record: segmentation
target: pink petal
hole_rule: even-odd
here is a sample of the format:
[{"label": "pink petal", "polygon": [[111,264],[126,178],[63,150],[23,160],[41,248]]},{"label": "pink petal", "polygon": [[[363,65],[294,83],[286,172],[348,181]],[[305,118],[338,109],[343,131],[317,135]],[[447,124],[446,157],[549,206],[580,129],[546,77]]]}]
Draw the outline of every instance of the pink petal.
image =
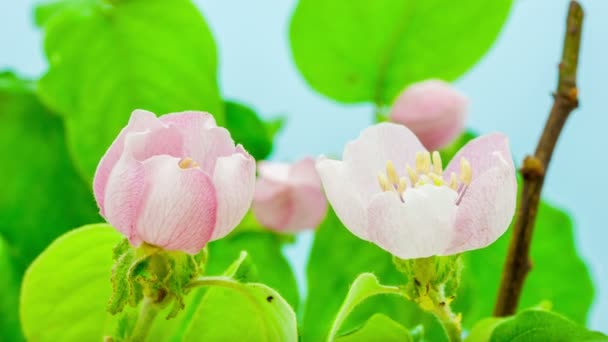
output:
[{"label": "pink petal", "polygon": [[255,186],[255,160],[239,145],[236,149],[236,153],[230,156],[218,158],[213,175],[213,180],[218,196],[218,209],[216,226],[212,236],[213,240],[219,239],[231,232],[234,228],[242,219],[250,207]]},{"label": "pink petal", "polygon": [[366,209],[367,203],[359,192],[353,190],[353,181],[345,162],[333,160],[322,157],[316,162],[316,167],[322,181],[327,197],[333,208],[336,214],[346,228],[361,239],[368,240],[367,223],[367,214]]},{"label": "pink petal", "polygon": [[[385,172],[387,160],[392,160],[400,176],[405,176],[406,164],[414,166],[416,153],[420,151],[426,151],[416,136],[404,126],[390,123],[381,123],[365,129],[357,139],[348,143],[345,148],[343,159],[347,169],[345,173],[350,174],[351,183],[347,185],[343,191],[357,192],[361,194],[362,198],[370,200],[371,196],[381,191],[377,178],[378,172]],[[323,182],[326,187],[327,182]]]},{"label": "pink petal", "polygon": [[156,156],[144,161],[146,185],[144,198],[140,215],[137,224],[137,232],[141,240],[168,250],[179,250],[194,254],[199,252],[209,240],[215,226],[216,220],[217,204],[216,191],[210,178],[200,168],[193,168],[181,169],[178,164],[181,158],[166,156]]},{"label": "pink petal", "polygon": [[164,115],[160,118],[162,122],[179,128],[183,135],[185,142],[185,156],[191,158],[197,162],[201,169],[209,174],[213,174],[216,166],[217,159],[221,157],[229,156],[235,152],[235,145],[229,133],[225,128],[217,127],[213,116],[207,113],[201,112],[188,111],[188,112],[175,113]]},{"label": "pink petal", "polygon": [[148,130],[154,130],[162,127],[162,124],[153,113],[143,110],[135,110],[132,114],[126,127],[124,127],[101,159],[96,170],[93,182],[94,194],[102,215],[104,215],[104,209],[106,186],[110,174],[115,165],[118,161],[123,152],[125,136],[129,133],[134,132],[142,132]]},{"label": "pink petal", "polygon": [[107,177],[103,199],[104,199],[102,215],[107,219],[109,223],[128,237],[132,243],[138,245],[141,241],[135,231],[136,220],[140,212],[144,189],[144,169],[141,162],[156,154],[180,156],[182,148],[182,141],[176,128],[160,126],[155,130],[126,133],[123,138],[123,152]]},{"label": "pink petal", "polygon": [[262,161],[258,163],[258,170],[260,177],[266,179],[271,180],[277,182],[287,182],[289,175],[291,166],[286,163],[274,162]]},{"label": "pink petal", "polygon": [[394,192],[385,192],[376,195],[369,206],[369,234],[370,240],[397,257],[405,259],[428,257],[442,253],[450,244],[453,226],[457,209],[454,203],[457,193],[446,187],[438,187],[431,185],[426,185],[418,188],[406,190],[403,203]]},{"label": "pink petal", "polygon": [[412,130],[429,150],[436,150],[451,142],[463,130],[467,112],[468,102],[467,98],[448,83],[440,80],[431,79],[414,84],[404,90],[394,103],[390,115],[391,121],[405,125]]},{"label": "pink petal", "polygon": [[506,161],[500,154],[495,154],[490,159],[496,159],[497,166],[485,171],[481,176],[474,178],[461,201],[458,207],[454,238],[450,246],[443,254],[447,255],[484,247],[492,243],[503,234],[511,223],[516,207],[517,185],[514,166],[510,160]]},{"label": "pink petal", "polygon": [[322,186],[318,173],[315,166],[315,159],[308,157],[303,159],[302,159],[292,165],[289,171],[289,183],[296,185],[307,185],[318,188],[320,190]]},{"label": "pink petal", "polygon": [[470,141],[458,151],[447,166],[444,174],[448,177],[453,172],[460,174],[460,158],[465,157],[471,165],[473,179],[480,176],[489,169],[501,165],[500,160],[493,157],[494,152],[498,152],[509,165],[513,168],[513,162],[509,146],[508,137],[501,133],[491,133],[476,138]]}]

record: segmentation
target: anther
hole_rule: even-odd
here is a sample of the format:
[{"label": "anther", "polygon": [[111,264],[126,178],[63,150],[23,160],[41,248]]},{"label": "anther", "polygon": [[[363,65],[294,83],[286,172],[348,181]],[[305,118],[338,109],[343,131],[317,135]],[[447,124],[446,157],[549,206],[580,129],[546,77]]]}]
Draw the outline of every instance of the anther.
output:
[{"label": "anther", "polygon": [[388,180],[385,175],[379,172],[378,174],[378,178],[379,184],[382,190],[385,191],[390,191],[392,190],[392,186],[390,185]]},{"label": "anther", "polygon": [[450,176],[450,178],[449,187],[456,191],[457,191],[458,186],[457,177],[455,172],[452,172]]},{"label": "anther", "polygon": [[183,169],[186,169],[199,167],[199,166],[192,158],[186,157],[187,158],[183,158],[178,162],[178,166]]},{"label": "anther", "polygon": [[432,158],[433,172],[438,175],[441,176],[443,172],[442,162],[441,157],[438,151],[434,151],[432,154]]},{"label": "anther", "polygon": [[388,160],[386,164],[386,172],[387,170],[388,181],[390,181],[390,183],[394,185],[398,185],[400,180],[399,181],[399,176],[398,176],[393,164],[392,161]]},{"label": "anther", "polygon": [[430,153],[426,151],[422,152],[417,152],[416,157],[416,169],[417,173],[427,174],[430,171],[431,161]]},{"label": "anther", "polygon": [[444,182],[442,177],[437,175],[438,174],[433,173],[429,173],[428,175],[436,186],[440,186],[443,185]]},{"label": "anther", "polygon": [[472,173],[471,166],[467,159],[466,160],[463,156],[460,161],[460,179],[464,184],[468,186],[471,182],[472,177]]},{"label": "anther", "polygon": [[407,186],[407,181],[405,177],[401,177],[399,180],[398,186],[397,189],[398,193],[401,194],[406,190]]},{"label": "anther", "polygon": [[418,174],[408,165],[406,165],[406,171],[408,175],[410,180],[410,184],[413,185],[417,183],[418,179]]}]

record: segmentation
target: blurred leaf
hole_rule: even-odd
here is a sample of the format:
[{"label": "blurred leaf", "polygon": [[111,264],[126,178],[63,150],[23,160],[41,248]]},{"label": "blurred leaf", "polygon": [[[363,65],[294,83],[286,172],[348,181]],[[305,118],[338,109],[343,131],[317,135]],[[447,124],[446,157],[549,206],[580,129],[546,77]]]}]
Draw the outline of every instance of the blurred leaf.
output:
[{"label": "blurred leaf", "polygon": [[[370,243],[362,240],[351,234],[342,224],[331,208],[325,220],[317,230],[307,269],[308,283],[308,293],[301,333],[304,342],[325,341],[333,321],[349,290],[350,285],[361,272],[373,272],[383,285],[402,285],[404,276],[396,271],[390,254]],[[406,327],[413,327],[421,323],[425,325],[425,337],[430,341],[447,341],[445,335],[441,327],[434,317],[420,310],[415,304],[397,296],[376,296],[368,299],[354,309],[339,331],[343,333],[358,328],[375,313],[382,313]]]},{"label": "blurred leaf", "polygon": [[[184,333],[183,339],[187,341],[230,341],[234,340],[257,341],[278,341],[293,342],[297,341],[297,327],[295,314],[291,306],[273,289],[263,284],[257,283],[243,283],[224,276],[215,286],[210,287],[200,302]],[[229,272],[228,276],[241,273],[249,273],[249,270],[239,270],[243,267],[250,268],[252,264],[246,260],[247,253],[241,253],[239,259],[228,268]]]},{"label": "blurred leaf", "polygon": [[382,0],[378,1],[356,0],[300,0],[292,19],[290,30],[291,48],[297,67],[311,86],[320,93],[342,102],[373,102],[387,106],[404,87],[414,82],[429,78],[456,79],[473,66],[492,45],[507,17],[512,0],[463,0],[459,1],[445,0]]},{"label": "blurred leaf", "polygon": [[120,234],[106,224],[97,224],[83,227],[68,233],[54,241],[32,264],[25,274],[22,287],[20,315],[25,336],[31,341],[80,341],[101,340],[110,325],[111,316],[106,311],[106,305],[111,293],[110,277],[112,265],[112,249],[123,238]]},{"label": "blurred leaf", "polygon": [[579,325],[557,314],[551,312],[540,310],[525,310],[513,317],[499,319],[495,318],[482,321],[482,324],[476,325],[471,334],[466,340],[468,342],[484,342],[488,341],[495,342],[526,341],[576,341],[580,342],[585,341],[593,342],[608,341],[608,336],[600,333],[587,330],[584,326]]},{"label": "blurred leaf", "polygon": [[374,314],[360,329],[348,334],[339,337],[334,341],[339,342],[367,342],[371,341],[394,342],[412,342],[414,341],[409,331],[401,325],[395,322],[386,316],[381,314]]},{"label": "blurred leaf", "polygon": [[[400,295],[399,288],[381,285],[373,274],[369,273],[362,273],[353,282],[346,296],[342,305],[338,311],[329,334],[328,341],[332,341],[335,339],[338,330],[342,325],[345,320],[354,309],[357,306],[369,298],[377,295],[386,294]],[[370,321],[375,317],[373,315]]]},{"label": "blurred leaf", "polygon": [[[554,311],[561,313],[579,323],[585,323],[593,300],[593,286],[588,269],[576,251],[571,220],[565,213],[541,201],[537,219],[531,251],[533,267],[526,280],[519,306],[521,308],[533,306],[544,300],[552,301]],[[512,233],[511,228],[499,240],[487,248],[463,254],[465,262],[459,297],[454,303],[456,312],[462,312],[464,327],[469,328],[478,320],[492,315],[508,246]]]},{"label": "blurred leaf", "polygon": [[237,143],[241,143],[248,152],[257,160],[262,160],[269,156],[273,148],[273,140],[275,135],[282,126],[282,119],[272,121],[267,124],[257,115],[255,111],[245,105],[230,101],[226,101],[225,105],[226,127],[230,132],[233,138]]},{"label": "blurred leaf", "polygon": [[220,97],[216,79],[217,67],[215,44],[206,23],[194,5],[188,0],[163,1],[158,0],[105,1],[91,0],[67,0],[49,10],[53,14],[39,14],[38,21],[44,24],[45,38],[45,51],[50,63],[50,71],[39,81],[39,92],[46,103],[52,108],[65,116],[70,150],[84,176],[90,181],[100,158],[121,129],[125,126],[132,110],[140,108],[161,114],[186,110],[201,110],[213,113],[219,124],[224,124],[223,106]]},{"label": "blurred leaf", "polygon": [[240,255],[241,251],[247,251],[249,257],[255,266],[257,278],[256,280],[269,286],[277,290],[287,301],[294,309],[298,309],[299,297],[297,285],[294,274],[290,266],[281,250],[282,244],[281,238],[277,234],[267,231],[238,231],[225,238],[213,242],[209,244],[209,260],[207,268],[207,274],[220,274]]},{"label": "blurred leaf", "polygon": [[31,83],[20,80],[12,74],[0,74],[0,166],[0,175],[4,181],[0,197],[0,233],[10,246],[11,256],[15,264],[19,277],[30,261],[54,239],[65,231],[83,224],[99,220],[98,211],[93,199],[92,190],[79,177],[70,160],[65,143],[64,130],[60,119],[44,108],[33,93]]},{"label": "blurred leaf", "polygon": [[19,283],[19,277],[15,269],[10,256],[9,246],[0,235],[0,237],[0,316],[0,341],[10,341],[15,342],[24,341],[20,329],[18,313]]}]

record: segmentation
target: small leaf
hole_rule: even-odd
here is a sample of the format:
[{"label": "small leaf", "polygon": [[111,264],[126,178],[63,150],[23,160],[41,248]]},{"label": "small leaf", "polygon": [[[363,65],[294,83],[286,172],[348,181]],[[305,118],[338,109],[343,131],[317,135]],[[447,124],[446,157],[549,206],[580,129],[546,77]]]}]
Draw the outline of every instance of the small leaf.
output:
[{"label": "small leaf", "polygon": [[381,314],[375,314],[359,329],[353,332],[341,336],[335,339],[336,342],[367,342],[371,341],[394,342],[413,342],[414,340],[409,331],[401,325],[392,320],[386,316]]},{"label": "small leaf", "polygon": [[329,334],[328,341],[333,341],[339,329],[348,316],[354,309],[358,305],[368,298],[376,295],[385,294],[394,294],[401,295],[399,288],[395,287],[384,286],[379,283],[377,278],[372,273],[363,273],[358,276],[352,284],[346,297],[335,319]]},{"label": "small leaf", "polygon": [[225,105],[226,127],[230,132],[233,138],[237,143],[241,143],[250,154],[257,160],[262,160],[269,156],[273,148],[273,138],[282,125],[282,120],[279,119],[267,124],[250,108],[242,104],[231,101],[226,101]]},{"label": "small leaf", "polygon": [[511,5],[511,0],[445,0],[441,1],[395,0],[372,1],[364,0],[300,0],[293,15],[290,27],[291,48],[297,67],[311,86],[320,93],[342,102],[373,102],[387,106],[406,85],[428,78],[456,79],[473,66],[491,47],[506,19]]},{"label": "small leaf", "polygon": [[223,107],[217,84],[217,65],[215,44],[206,23],[192,2],[188,0],[142,0],[120,1],[79,0],[64,2],[69,4],[39,11],[38,20],[45,28],[45,51],[51,67],[39,82],[39,93],[47,105],[64,116],[67,128],[70,150],[85,178],[91,181],[99,160],[121,129],[125,126],[132,111],[139,108],[149,110],[159,114],[189,110],[200,110],[212,113],[220,125],[224,123]]},{"label": "small leaf", "polygon": [[78,341],[101,340],[109,328],[110,317],[106,310],[106,304],[111,295],[110,274],[112,266],[112,249],[123,237],[105,223],[83,227],[70,232],[55,240],[29,267],[23,279],[20,302],[20,314],[23,331],[28,341]]}]

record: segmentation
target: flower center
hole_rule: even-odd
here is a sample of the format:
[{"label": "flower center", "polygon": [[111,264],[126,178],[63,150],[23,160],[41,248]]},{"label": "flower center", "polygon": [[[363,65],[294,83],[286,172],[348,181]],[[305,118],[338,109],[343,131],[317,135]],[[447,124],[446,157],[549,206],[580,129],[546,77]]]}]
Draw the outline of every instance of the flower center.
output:
[{"label": "flower center", "polygon": [[198,163],[191,158],[189,157],[185,157],[187,158],[183,158],[178,162],[178,166],[182,169],[197,168],[199,167]]},{"label": "flower center", "polygon": [[436,151],[432,153],[425,151],[416,153],[415,168],[412,168],[408,163],[405,167],[404,176],[399,176],[392,161],[388,160],[386,164],[386,172],[378,172],[378,180],[380,187],[383,191],[388,191],[395,192],[402,201],[405,193],[408,187],[416,188],[425,185],[446,186],[458,193],[456,204],[459,204],[467,189],[472,180],[472,171],[471,166],[467,159],[463,157],[460,160],[460,172],[458,176],[454,171],[449,176],[449,181],[445,179],[440,154]]}]

